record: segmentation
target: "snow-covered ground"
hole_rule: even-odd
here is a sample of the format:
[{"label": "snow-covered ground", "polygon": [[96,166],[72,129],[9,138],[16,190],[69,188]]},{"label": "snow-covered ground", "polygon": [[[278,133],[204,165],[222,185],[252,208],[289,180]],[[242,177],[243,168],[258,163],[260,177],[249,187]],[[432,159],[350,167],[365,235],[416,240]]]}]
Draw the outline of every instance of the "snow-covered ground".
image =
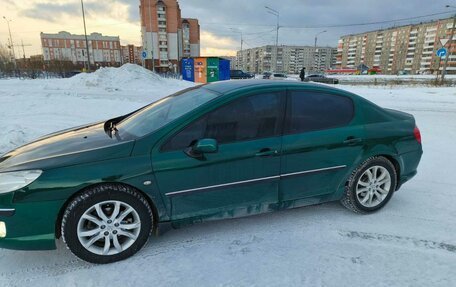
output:
[{"label": "snow-covered ground", "polygon": [[[415,87],[377,88],[358,86],[338,86],[363,96],[385,107],[398,109],[414,114],[422,133],[424,152],[418,175],[395,195],[385,208],[375,214],[362,216],[346,210],[337,203],[331,203],[245,218],[199,224],[165,232],[159,237],[155,237],[133,258],[112,265],[96,266],[77,260],[59,241],[57,251],[40,252],[0,250],[0,286],[270,286],[456,286],[456,184],[452,179],[456,171],[456,88]],[[165,80],[135,67],[128,66],[118,70],[107,69],[96,73],[65,80],[38,80],[32,81],[10,80],[0,81],[0,116],[2,124],[0,131],[0,153],[44,134],[68,127],[121,115],[191,84],[174,80]]]}]

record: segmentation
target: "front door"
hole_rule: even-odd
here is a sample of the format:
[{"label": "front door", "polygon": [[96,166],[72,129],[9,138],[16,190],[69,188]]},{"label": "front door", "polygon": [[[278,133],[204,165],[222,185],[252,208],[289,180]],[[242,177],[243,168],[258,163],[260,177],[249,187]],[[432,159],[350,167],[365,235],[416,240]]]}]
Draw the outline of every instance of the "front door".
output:
[{"label": "front door", "polygon": [[303,204],[318,203],[320,196],[334,193],[354,162],[362,154],[364,129],[355,112],[354,103],[350,97],[342,95],[308,90],[296,90],[288,92],[287,116],[285,122],[282,151],[282,159],[280,197],[281,203],[306,198]]},{"label": "front door", "polygon": [[[239,216],[267,211],[271,204],[276,204],[278,200],[281,142],[280,136],[284,114],[285,96],[283,92],[263,92],[263,93],[241,97],[212,111],[170,136],[160,150],[152,154],[152,163],[156,179],[161,193],[171,212],[172,220],[193,217],[226,217]],[[182,151],[202,138],[209,138],[217,140],[219,147],[217,152],[205,154],[203,158],[192,158]]]}]

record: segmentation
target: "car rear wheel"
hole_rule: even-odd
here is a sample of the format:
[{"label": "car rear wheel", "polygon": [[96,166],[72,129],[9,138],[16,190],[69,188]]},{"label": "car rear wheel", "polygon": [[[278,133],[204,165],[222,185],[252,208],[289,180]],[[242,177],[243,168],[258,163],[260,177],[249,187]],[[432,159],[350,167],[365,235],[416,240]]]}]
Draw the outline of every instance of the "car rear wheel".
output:
[{"label": "car rear wheel", "polygon": [[394,166],[386,157],[372,157],[361,164],[351,175],[346,185],[344,197],[341,199],[341,203],[346,207],[351,210],[358,213],[367,213],[376,211],[382,208],[390,199],[396,188],[397,182],[397,174]]},{"label": "car rear wheel", "polygon": [[98,186],[85,191],[75,198],[68,206],[63,216],[61,229],[63,239],[69,249],[78,257],[88,262],[100,264],[110,263],[125,259],[131,256],[141,249],[147,241],[152,231],[153,223],[153,213],[146,199],[137,191],[127,186],[110,184]]}]

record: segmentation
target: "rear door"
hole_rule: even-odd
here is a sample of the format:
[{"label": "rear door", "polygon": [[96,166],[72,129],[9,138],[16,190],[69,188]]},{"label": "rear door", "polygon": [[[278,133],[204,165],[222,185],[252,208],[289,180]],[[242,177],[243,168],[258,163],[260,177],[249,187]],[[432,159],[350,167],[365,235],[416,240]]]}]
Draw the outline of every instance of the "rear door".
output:
[{"label": "rear door", "polygon": [[348,96],[327,91],[297,90],[288,90],[287,100],[288,99],[283,139],[280,196],[280,201],[284,202],[299,199],[324,195],[333,193],[346,175],[347,171],[361,154],[363,149],[364,128],[357,114],[354,101]]}]

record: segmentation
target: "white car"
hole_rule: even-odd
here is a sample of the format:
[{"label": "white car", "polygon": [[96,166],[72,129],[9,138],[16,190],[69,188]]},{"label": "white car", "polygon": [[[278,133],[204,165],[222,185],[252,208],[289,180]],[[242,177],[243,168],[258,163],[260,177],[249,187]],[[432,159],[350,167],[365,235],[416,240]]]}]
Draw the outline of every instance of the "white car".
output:
[{"label": "white car", "polygon": [[269,78],[269,79],[274,80],[283,80],[287,79],[287,75],[283,73],[272,73]]}]

